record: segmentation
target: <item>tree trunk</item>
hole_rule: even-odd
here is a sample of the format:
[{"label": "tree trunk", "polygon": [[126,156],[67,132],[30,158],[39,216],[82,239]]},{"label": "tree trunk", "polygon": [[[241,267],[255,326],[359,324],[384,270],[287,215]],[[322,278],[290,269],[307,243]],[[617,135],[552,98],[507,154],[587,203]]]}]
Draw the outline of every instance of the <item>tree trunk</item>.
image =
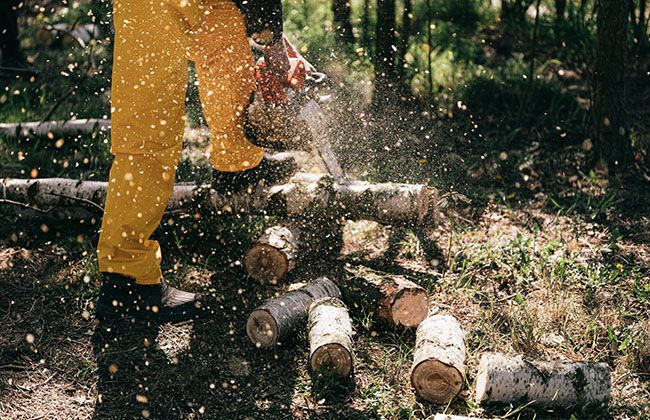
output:
[{"label": "tree trunk", "polygon": [[518,26],[524,23],[526,16],[526,12],[534,0],[502,0],[501,19],[502,23],[508,26]]},{"label": "tree trunk", "polygon": [[2,0],[0,3],[0,55],[4,61],[10,58],[17,58],[21,56],[18,38],[18,9],[21,2],[20,0]]},{"label": "tree trunk", "polygon": [[249,338],[256,346],[264,348],[275,345],[286,337],[298,327],[304,323],[307,318],[309,307],[314,301],[327,297],[341,298],[341,294],[339,289],[332,281],[325,277],[321,277],[308,284],[269,301],[255,309],[249,316],[247,320],[246,330]]},{"label": "tree trunk", "polygon": [[349,0],[333,0],[333,12],[335,28],[340,38],[345,42],[349,44],[354,44],[354,38],[353,29],[351,23],[351,5]]},{"label": "tree trunk", "polygon": [[313,373],[332,373],[344,378],[352,374],[354,367],[354,361],[352,349],[352,324],[345,304],[336,297],[327,297],[316,301],[310,306],[308,320],[310,351],[309,364]]},{"label": "tree trunk", "polygon": [[353,297],[352,301],[359,303],[376,314],[380,319],[392,326],[417,327],[426,317],[428,313],[428,297],[425,289],[402,276],[380,272],[361,266],[356,267],[346,267],[347,274],[345,281],[340,283],[347,296]]},{"label": "tree trunk", "polygon": [[366,50],[368,49],[371,43],[372,35],[371,37],[370,20],[370,0],[364,0],[363,4],[362,31],[362,39],[363,45]]},{"label": "tree trunk", "polygon": [[283,279],[295,266],[296,261],[300,245],[299,241],[300,235],[299,231],[294,228],[283,226],[272,226],[264,231],[263,233],[246,253],[243,260],[243,265],[246,272],[252,277],[263,284],[276,284]]},{"label": "tree trunk", "polygon": [[[210,185],[176,184],[167,207],[167,211],[177,211],[201,205],[201,211],[218,214],[227,213],[243,213],[269,215],[290,218],[322,214],[330,216],[334,214],[353,219],[367,219],[386,224],[433,225],[437,219],[437,196],[435,191],[423,185],[397,184],[393,183],[373,184],[362,182],[335,183],[330,176],[298,173],[285,184],[263,187],[252,194],[244,193],[234,196],[223,196],[210,189]],[[89,209],[97,215],[101,213],[107,186],[106,182],[87,181],[59,178],[29,179],[7,179],[0,181],[0,195],[5,199],[40,208],[39,215],[46,211],[59,218],[74,220],[88,216]]]},{"label": "tree trunk", "polygon": [[408,52],[410,42],[413,9],[412,0],[404,0],[404,5],[402,21],[402,25],[400,33],[400,40],[399,63],[397,71],[400,81],[404,84],[408,82],[405,78],[406,64],[406,56]]},{"label": "tree trunk", "polygon": [[422,322],[416,331],[416,344],[414,352],[414,360],[411,372],[411,382],[418,395],[428,401],[438,404],[447,404],[458,395],[464,385],[466,348],[465,341],[465,333],[459,321],[451,315],[431,315]]},{"label": "tree trunk", "polygon": [[612,0],[599,0],[598,5],[596,55],[594,69],[594,90],[593,113],[595,133],[595,146],[596,158],[606,163],[611,173],[621,172],[631,165],[633,156],[629,135],[629,127],[627,115],[627,34],[629,5],[628,1]]},{"label": "tree trunk", "polygon": [[567,4],[567,0],[555,0],[556,18],[556,23],[559,24],[563,22],[564,21],[564,17],[566,10]]},{"label": "tree trunk", "polygon": [[91,23],[75,27],[67,23],[59,23],[39,28],[36,32],[35,36],[37,40],[43,47],[54,48],[58,46],[69,46],[77,44],[83,48],[87,46],[91,41],[100,37],[99,26]]},{"label": "tree trunk", "polygon": [[535,404],[546,407],[566,408],[602,404],[608,401],[611,391],[610,370],[606,363],[525,361],[522,356],[515,356],[498,353],[484,353],[480,360],[476,385],[476,397],[478,402],[512,403],[521,404],[535,400]]},{"label": "tree trunk", "polygon": [[396,85],[395,52],[396,45],[395,34],[395,0],[377,0],[377,18],[375,40],[375,93],[374,100],[376,104],[390,97],[394,92]]}]

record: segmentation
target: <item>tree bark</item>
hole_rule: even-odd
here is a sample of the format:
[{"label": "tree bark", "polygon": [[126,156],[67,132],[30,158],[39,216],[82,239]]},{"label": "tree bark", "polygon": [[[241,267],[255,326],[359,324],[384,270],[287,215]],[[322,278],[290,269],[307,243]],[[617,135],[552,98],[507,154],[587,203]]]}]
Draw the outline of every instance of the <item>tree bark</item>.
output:
[{"label": "tree bark", "polygon": [[498,353],[486,353],[481,356],[476,385],[476,397],[478,402],[512,403],[521,404],[533,400],[537,405],[546,407],[566,408],[577,406],[603,404],[609,400],[611,389],[609,367],[604,363],[527,361],[521,356],[515,356]]},{"label": "tree bark", "polygon": [[629,126],[627,114],[627,32],[629,4],[627,1],[613,0],[599,0],[598,5],[596,57],[594,67],[594,87],[593,110],[596,159],[603,161],[612,173],[622,172],[633,163],[633,154],[629,134]]},{"label": "tree bark", "polygon": [[309,317],[308,321],[310,350],[309,364],[313,373],[334,373],[338,376],[345,378],[352,374],[354,367],[354,361],[352,349],[352,324],[345,304],[337,298],[329,297],[314,301],[309,308]]},{"label": "tree bark", "polygon": [[263,284],[276,284],[283,279],[295,266],[300,246],[300,232],[295,228],[283,226],[272,226],[264,231],[264,232],[246,253],[243,260],[243,265],[246,272],[252,277]]},{"label": "tree bark", "polygon": [[249,338],[256,346],[264,348],[277,344],[303,323],[307,318],[309,307],[315,300],[327,297],[341,298],[341,293],[335,283],[325,277],[321,277],[308,284],[269,301],[255,309],[249,316],[247,320],[246,330]]},{"label": "tree bark", "polygon": [[411,372],[411,382],[418,395],[428,401],[438,404],[447,404],[458,395],[464,385],[466,348],[465,343],[465,333],[459,321],[451,315],[431,315],[421,323],[416,332],[416,344],[414,352],[414,360]]},{"label": "tree bark", "polygon": [[374,97],[375,103],[379,103],[391,96],[395,89],[396,85],[395,52],[396,46],[395,33],[395,0],[377,0],[377,18],[375,38],[375,93]]},{"label": "tree bark", "polygon": [[334,23],[336,27],[336,31],[341,39],[346,43],[350,44],[354,44],[354,37],[353,30],[350,18],[351,18],[351,5],[349,0],[333,0],[333,9]]},{"label": "tree bark", "polygon": [[[210,189],[210,185],[176,184],[167,207],[168,211],[182,210],[200,204],[202,211],[209,211],[216,214],[229,213],[242,213],[272,215],[288,218],[300,217],[310,214],[333,214],[354,219],[368,219],[387,224],[434,225],[437,218],[437,196],[435,191],[424,185],[398,184],[394,183],[373,184],[362,182],[335,183],[331,177],[324,175],[298,173],[285,184],[263,187],[252,194],[244,193],[234,196],[225,197]],[[73,220],[85,217],[90,204],[96,213],[103,206],[107,186],[107,182],[83,181],[60,178],[31,179],[3,179],[0,184],[0,193],[3,198],[44,209],[55,209],[56,217]]]},{"label": "tree bark", "polygon": [[345,290],[346,295],[354,297],[353,301],[359,303],[372,311],[382,320],[392,326],[417,327],[426,317],[428,313],[428,297],[425,289],[402,276],[380,272],[361,266],[356,267],[346,267],[347,274],[345,281],[341,282],[341,287]]}]

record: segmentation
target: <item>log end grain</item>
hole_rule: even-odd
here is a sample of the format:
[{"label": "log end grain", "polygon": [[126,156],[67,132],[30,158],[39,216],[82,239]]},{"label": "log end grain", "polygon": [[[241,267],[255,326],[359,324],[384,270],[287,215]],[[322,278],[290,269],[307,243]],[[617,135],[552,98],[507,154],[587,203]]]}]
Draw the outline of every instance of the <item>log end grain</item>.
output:
[{"label": "log end grain", "polygon": [[428,300],[426,291],[421,288],[416,289],[404,289],[403,292],[395,296],[391,309],[392,320],[395,325],[401,325],[407,327],[417,327],[428,316]]},{"label": "log end grain", "polygon": [[352,356],[346,347],[337,343],[329,343],[320,347],[313,352],[310,362],[311,368],[313,372],[318,372],[322,371],[333,372],[342,377],[347,377],[351,375],[353,368],[353,361]]},{"label": "log end grain", "polygon": [[247,334],[251,341],[261,348],[269,347],[275,344],[279,335],[277,322],[271,314],[267,310],[261,309],[256,309],[248,316],[246,328]]},{"label": "log end grain", "polygon": [[285,277],[290,267],[290,262],[284,252],[270,245],[264,244],[257,244],[250,248],[245,255],[243,263],[246,271],[249,275],[258,281],[263,284],[277,284],[278,281]]},{"label": "log end grain", "polygon": [[433,359],[427,359],[416,365],[412,371],[411,376],[411,382],[416,391],[419,396],[428,401],[438,404],[447,404],[452,399],[458,395],[463,386],[463,376],[459,370],[454,367]]}]

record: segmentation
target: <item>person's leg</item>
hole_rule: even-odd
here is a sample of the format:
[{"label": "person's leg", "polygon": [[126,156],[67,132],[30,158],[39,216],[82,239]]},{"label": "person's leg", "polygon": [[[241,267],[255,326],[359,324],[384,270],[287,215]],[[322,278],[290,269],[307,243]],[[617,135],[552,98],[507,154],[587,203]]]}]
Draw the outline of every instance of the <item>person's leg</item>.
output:
[{"label": "person's leg", "polygon": [[115,0],[114,10],[115,39],[111,105],[111,127],[112,152],[115,158],[111,171],[103,221],[98,246],[99,272],[121,274],[135,279],[137,284],[158,284],[161,280],[159,243],[149,238],[160,222],[173,188],[175,169],[182,145],[184,126],[184,110],[187,74],[186,42],[176,15],[171,12],[168,3],[157,0]]},{"label": "person's leg", "polygon": [[191,33],[190,58],[195,61],[199,82],[199,92],[206,120],[211,129],[211,160],[214,170],[225,172],[238,172],[252,169],[259,165],[263,158],[264,150],[248,141],[244,127],[244,117],[251,94],[255,88],[252,53],[247,39],[244,17],[239,9],[231,0],[209,0],[204,3],[208,6],[199,23],[193,27]]}]

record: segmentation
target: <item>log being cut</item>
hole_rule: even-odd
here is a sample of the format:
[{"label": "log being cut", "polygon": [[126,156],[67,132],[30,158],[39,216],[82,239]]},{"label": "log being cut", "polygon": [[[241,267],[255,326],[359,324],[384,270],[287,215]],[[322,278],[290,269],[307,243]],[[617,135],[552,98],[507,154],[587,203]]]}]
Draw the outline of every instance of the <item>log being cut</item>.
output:
[{"label": "log being cut", "polygon": [[264,231],[264,232],[247,251],[243,259],[243,265],[246,273],[258,281],[263,284],[276,284],[286,276],[289,271],[293,269],[298,255],[300,234],[296,228],[284,226],[272,226]]},{"label": "log being cut", "polygon": [[402,276],[381,272],[362,266],[349,266],[345,269],[347,274],[345,281],[340,283],[347,295],[352,296],[365,307],[371,309],[381,319],[391,325],[407,327],[417,327],[426,317],[428,313],[428,296],[425,289]]},{"label": "log being cut", "polygon": [[607,363],[532,361],[526,360],[520,355],[516,356],[499,353],[484,353],[480,361],[476,385],[476,398],[478,402],[521,403],[533,401],[540,406],[558,408],[604,404],[609,400],[611,391],[610,370]]},{"label": "log being cut", "polygon": [[466,355],[465,334],[460,322],[454,317],[450,315],[430,315],[419,326],[416,333],[416,343],[414,351],[414,359],[410,376],[412,385],[419,396],[428,401],[438,404],[447,404],[458,395],[463,387],[465,374],[465,359]]},{"label": "log being cut", "polygon": [[[336,214],[355,219],[371,219],[386,224],[405,223],[434,223],[436,209],[433,190],[424,185],[414,185],[390,183],[378,184],[352,181],[337,185],[329,175],[298,173],[285,183],[261,188],[250,194],[244,192],[233,196],[223,196],[210,189],[209,185],[176,184],[167,207],[168,211],[181,210],[192,205],[200,206],[202,210],[217,213],[244,213],[285,217],[298,217],[305,214]],[[0,185],[0,196],[4,199],[44,209],[56,207],[59,214],[66,215],[68,219],[75,219],[80,217],[79,207],[85,208],[89,201],[103,207],[107,182],[83,181],[59,178],[29,179],[4,179]]]},{"label": "log being cut", "polygon": [[302,287],[289,292],[277,298],[272,299],[255,309],[248,317],[246,328],[248,336],[257,347],[269,347],[276,344],[307,319],[309,306],[316,300],[327,297],[341,298],[340,291],[334,282],[325,277],[321,277]]},{"label": "log being cut", "polygon": [[353,373],[354,361],[352,349],[352,324],[345,304],[338,298],[329,297],[317,300],[310,305],[308,322],[310,349],[309,365],[313,373],[333,373],[341,377],[348,377]]}]

